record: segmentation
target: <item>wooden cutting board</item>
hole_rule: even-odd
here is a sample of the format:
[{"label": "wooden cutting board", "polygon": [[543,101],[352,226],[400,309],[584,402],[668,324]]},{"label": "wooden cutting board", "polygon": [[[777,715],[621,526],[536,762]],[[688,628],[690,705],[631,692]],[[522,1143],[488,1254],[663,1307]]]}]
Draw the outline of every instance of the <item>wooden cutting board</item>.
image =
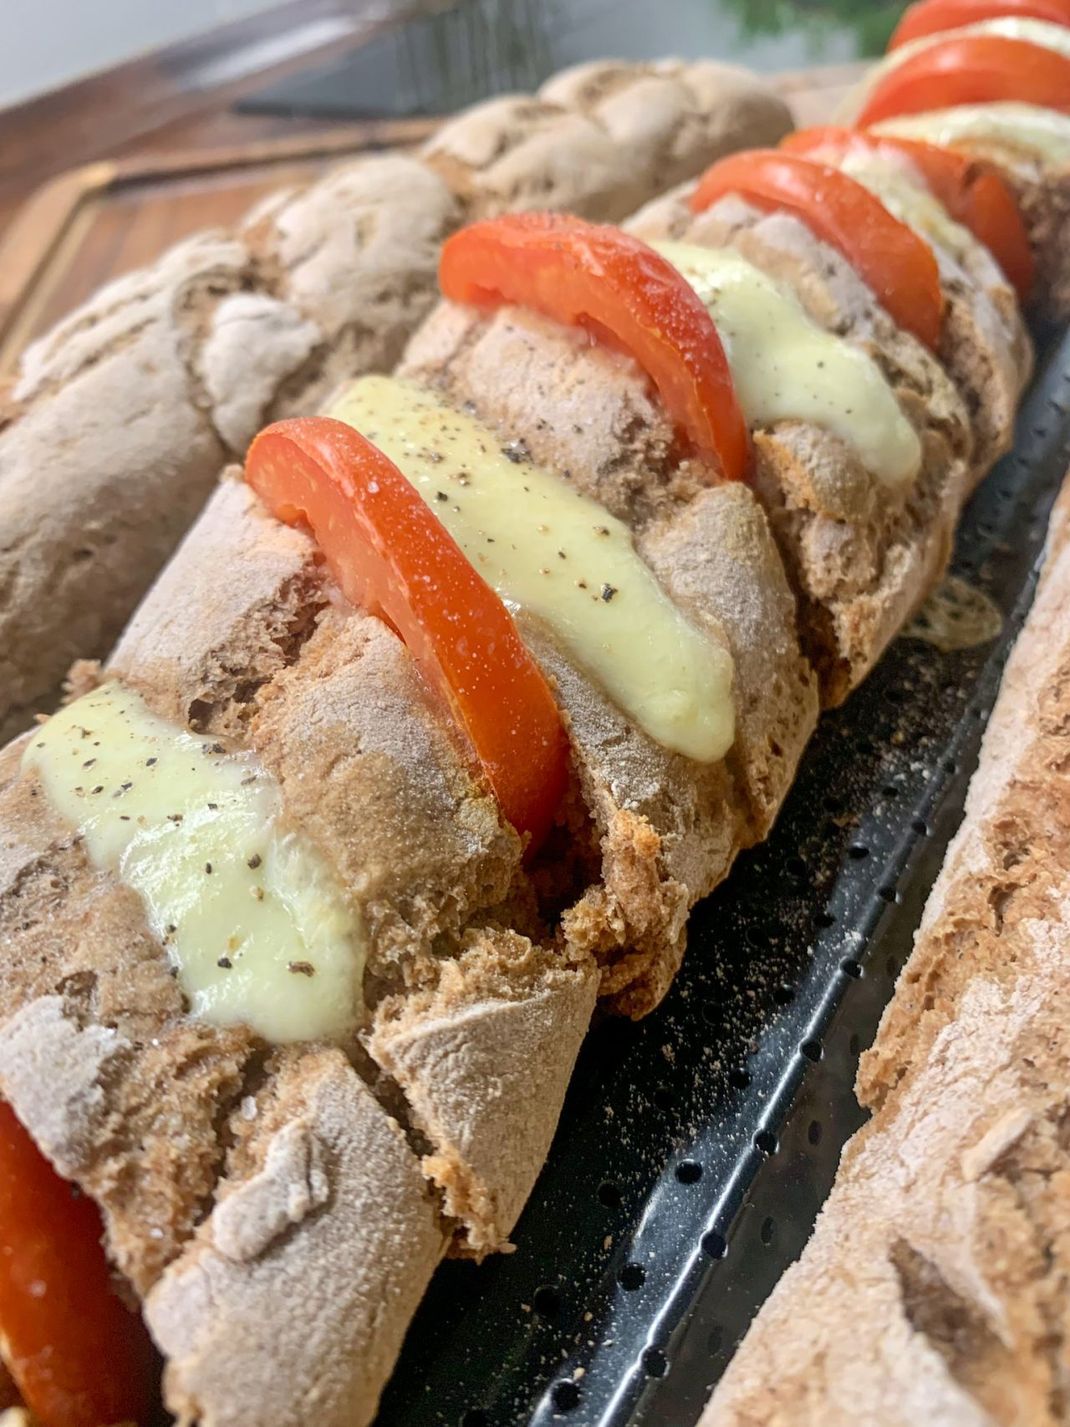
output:
[{"label": "wooden cutting board", "polygon": [[[11,372],[24,347],[109,280],[153,260],[170,245],[200,228],[229,226],[271,190],[311,179],[331,165],[365,151],[410,147],[427,138],[440,120],[412,119],[337,125],[316,133],[292,135],[191,152],[155,153],[98,161],[64,173],[41,187],[21,208],[0,241],[0,377]],[[792,104],[799,125],[827,121],[846,89],[857,79],[861,66],[851,65],[779,76],[774,83]]]}]

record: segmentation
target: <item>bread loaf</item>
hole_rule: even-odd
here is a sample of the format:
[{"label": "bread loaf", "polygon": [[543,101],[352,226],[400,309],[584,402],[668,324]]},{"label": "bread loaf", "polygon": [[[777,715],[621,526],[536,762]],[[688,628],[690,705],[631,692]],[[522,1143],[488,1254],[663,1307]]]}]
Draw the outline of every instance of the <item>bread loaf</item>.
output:
[{"label": "bread loaf", "polygon": [[1066,1386],[1070,1363],[1070,1163],[1066,1134],[1070,1058],[1070,959],[1066,955],[1070,901],[1070,633],[1065,615],[1070,592],[1070,486],[1066,487],[1053,515],[1045,567],[1034,607],[1011,656],[968,796],[965,817],[930,897],[913,951],[858,1076],[859,1096],[875,1115],[845,1148],[838,1178],[808,1246],[761,1311],[707,1408],[702,1427],[911,1427],[920,1422],[951,1422],[961,1427],[1053,1427],[1066,1421]]}]

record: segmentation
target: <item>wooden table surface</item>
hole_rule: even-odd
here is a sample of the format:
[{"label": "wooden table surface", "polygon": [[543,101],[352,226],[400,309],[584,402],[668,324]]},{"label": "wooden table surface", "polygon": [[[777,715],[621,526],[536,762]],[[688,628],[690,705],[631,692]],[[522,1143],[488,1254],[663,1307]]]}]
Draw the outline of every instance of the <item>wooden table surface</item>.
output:
[{"label": "wooden table surface", "polygon": [[[435,124],[427,119],[339,122],[235,112],[233,100],[273,79],[364,44],[382,25],[434,9],[436,0],[382,0],[355,8],[350,0],[301,0],[239,23],[0,114],[0,374],[9,369],[21,348],[109,279],[149,262],[180,238],[203,227],[226,227],[271,189],[310,178],[332,162],[366,149],[417,143]],[[858,65],[774,77],[802,124],[827,120],[845,89],[858,77]]]}]

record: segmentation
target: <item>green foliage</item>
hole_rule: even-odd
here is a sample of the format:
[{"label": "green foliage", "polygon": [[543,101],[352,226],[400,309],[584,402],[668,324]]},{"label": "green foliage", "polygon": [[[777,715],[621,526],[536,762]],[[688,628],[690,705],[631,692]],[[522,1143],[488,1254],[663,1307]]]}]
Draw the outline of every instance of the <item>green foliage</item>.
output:
[{"label": "green foliage", "polygon": [[854,32],[858,58],[882,54],[897,20],[906,7],[906,0],[716,0],[719,6],[730,8],[738,15],[742,32],[745,36],[775,35],[791,30],[801,31],[807,38],[812,52],[819,55],[823,40],[831,30]]}]

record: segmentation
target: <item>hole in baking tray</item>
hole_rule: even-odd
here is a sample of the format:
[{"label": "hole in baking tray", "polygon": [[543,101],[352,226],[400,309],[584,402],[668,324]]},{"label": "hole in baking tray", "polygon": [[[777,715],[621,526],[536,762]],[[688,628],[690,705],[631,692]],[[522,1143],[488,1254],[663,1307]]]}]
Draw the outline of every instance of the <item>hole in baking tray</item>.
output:
[{"label": "hole in baking tray", "polygon": [[675,1173],[676,1179],[681,1183],[687,1185],[698,1183],[702,1176],[703,1170],[702,1165],[695,1161],[686,1160],[681,1162],[676,1166]]},{"label": "hole in baking tray", "polygon": [[724,1236],[717,1230],[711,1230],[702,1236],[701,1247],[708,1257],[717,1260],[723,1259],[727,1252],[727,1242]]},{"label": "hole in baking tray", "polygon": [[809,1039],[802,1042],[799,1049],[801,1054],[811,1062],[816,1063],[822,1059],[823,1053],[823,1049],[819,1041],[813,1039]]},{"label": "hole in baking tray", "polygon": [[893,885],[886,885],[878,888],[878,894],[882,900],[890,904],[898,903],[900,896],[898,891]]},{"label": "hole in baking tray", "polygon": [[851,1056],[856,1056],[859,1054],[861,1045],[860,1039],[857,1033],[853,1033],[848,1042],[848,1049]]},{"label": "hole in baking tray", "polygon": [[796,855],[792,855],[786,859],[784,865],[788,874],[798,879],[808,879],[810,874],[809,869],[805,861],[800,857]]},{"label": "hole in baking tray", "polygon": [[667,1087],[663,1085],[659,1085],[654,1090],[652,1096],[653,1101],[656,1107],[663,1110],[671,1110],[675,1104],[675,1098],[671,1090]]},{"label": "hole in baking tray", "polygon": [[774,999],[777,1004],[781,1006],[787,1006],[793,1001],[795,993],[793,987],[785,983],[779,983],[774,989]]},{"label": "hole in baking tray", "polygon": [[723,1006],[716,1002],[706,1002],[701,1009],[701,1015],[703,1020],[708,1024],[721,1026],[723,1019]]},{"label": "hole in baking tray", "polygon": [[954,759],[945,759],[942,765],[944,772],[948,775],[954,775],[957,770],[957,765]]},{"label": "hole in baking tray", "polygon": [[834,915],[826,910],[818,913],[816,917],[816,923],[819,928],[823,929],[827,929],[831,927],[835,924],[836,919]]},{"label": "hole in baking tray", "polygon": [[564,1380],[555,1384],[552,1393],[552,1399],[555,1412],[567,1412],[572,1410],[579,1404],[580,1398],[579,1389],[575,1382]]},{"label": "hole in baking tray", "polygon": [[889,799],[893,799],[899,796],[900,789],[895,784],[888,784],[883,786],[881,790],[882,796]]},{"label": "hole in baking tray", "polygon": [[718,1325],[714,1325],[708,1332],[706,1343],[707,1351],[712,1355],[719,1353],[724,1343],[724,1330],[722,1326]]},{"label": "hole in baking tray", "polygon": [[778,1144],[775,1134],[769,1130],[761,1130],[754,1136],[754,1145],[764,1154],[771,1155],[776,1152]]},{"label": "hole in baking tray", "polygon": [[843,809],[843,803],[841,799],[835,796],[827,796],[824,800],[824,807],[827,812],[834,814],[841,812]]},{"label": "hole in baking tray", "polygon": [[858,753],[864,756],[871,754],[875,751],[875,746],[872,740],[867,737],[862,736],[855,739],[855,748]]},{"label": "hole in baking tray", "polygon": [[820,1144],[822,1137],[823,1130],[821,1122],[817,1119],[813,1119],[808,1126],[807,1137],[808,1141],[812,1146],[816,1146]]},{"label": "hole in baking tray", "polygon": [[618,1208],[622,1201],[622,1195],[618,1186],[610,1181],[604,1181],[599,1187],[597,1192],[599,1200],[603,1205],[609,1208]]},{"label": "hole in baking tray", "polygon": [[763,1222],[760,1229],[760,1239],[763,1245],[767,1246],[771,1245],[775,1237],[775,1222],[772,1216],[767,1216]]},{"label": "hole in baking tray", "polygon": [[856,979],[861,978],[863,973],[863,969],[859,962],[851,958],[845,958],[841,963],[841,970],[847,975]]},{"label": "hole in baking tray", "polygon": [[857,843],[849,846],[848,851],[848,856],[853,860],[862,860],[869,856],[869,850],[867,846]]},{"label": "hole in baking tray", "polygon": [[743,1067],[736,1067],[729,1071],[728,1078],[730,1085],[737,1089],[745,1089],[749,1087],[752,1078],[749,1072]]},{"label": "hole in baking tray", "polygon": [[929,836],[929,828],[927,822],[923,819],[917,818],[912,821],[911,828],[918,836]]},{"label": "hole in baking tray", "polygon": [[561,1299],[558,1290],[551,1285],[542,1285],[534,1291],[533,1304],[536,1312],[545,1317],[552,1317],[557,1315],[561,1308]]},{"label": "hole in baking tray", "polygon": [[743,927],[740,934],[745,945],[752,950],[760,952],[767,948],[770,936],[769,924],[765,923],[761,927],[749,926]]},{"label": "hole in baking tray", "polygon": [[623,1266],[618,1274],[618,1281],[621,1287],[627,1291],[636,1291],[642,1287],[645,1281],[646,1275],[645,1269],[637,1263],[628,1263]]},{"label": "hole in baking tray", "polygon": [[645,1350],[642,1357],[643,1367],[648,1375],[657,1378],[664,1377],[668,1369],[668,1361],[663,1351],[653,1347]]},{"label": "hole in baking tray", "polygon": [[484,1410],[476,1408],[467,1410],[460,1420],[460,1427],[490,1427],[490,1420],[488,1415]]}]

